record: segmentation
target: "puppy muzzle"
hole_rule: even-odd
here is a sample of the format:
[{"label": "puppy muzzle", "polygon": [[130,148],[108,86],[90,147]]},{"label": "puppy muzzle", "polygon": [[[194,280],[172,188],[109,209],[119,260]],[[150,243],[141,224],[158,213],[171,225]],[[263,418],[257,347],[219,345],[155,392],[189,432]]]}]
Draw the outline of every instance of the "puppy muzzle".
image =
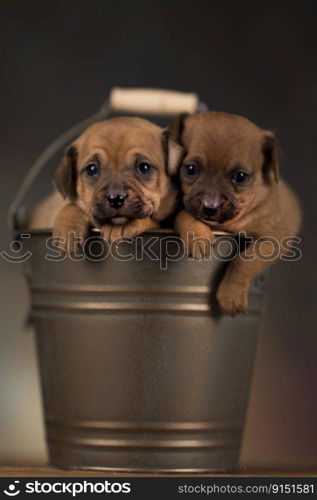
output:
[{"label": "puppy muzzle", "polygon": [[202,197],[193,199],[190,198],[186,200],[184,198],[184,205],[187,211],[196,218],[210,225],[215,226],[222,224],[234,218],[238,213],[238,209],[233,203],[228,200],[224,200],[208,201]]},{"label": "puppy muzzle", "polygon": [[151,215],[153,208],[151,203],[141,197],[138,193],[124,192],[109,192],[108,190],[104,190],[96,194],[93,200],[91,211],[93,220],[96,225],[101,226],[105,224],[109,224],[118,225],[125,224],[134,219],[141,219]]}]

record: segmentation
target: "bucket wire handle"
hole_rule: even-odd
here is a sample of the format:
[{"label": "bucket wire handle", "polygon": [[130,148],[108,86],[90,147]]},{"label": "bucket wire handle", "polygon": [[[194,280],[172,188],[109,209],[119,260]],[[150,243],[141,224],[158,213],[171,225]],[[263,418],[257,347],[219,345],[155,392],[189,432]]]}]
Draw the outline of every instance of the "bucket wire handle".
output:
[{"label": "bucket wire handle", "polygon": [[30,168],[12,202],[9,208],[8,215],[8,223],[11,230],[15,231],[22,227],[25,222],[25,209],[23,203],[33,184],[43,168],[54,155],[63,147],[70,142],[90,125],[97,121],[107,118],[111,112],[123,112],[167,116],[172,116],[184,112],[192,113],[197,111],[201,112],[208,109],[204,103],[200,102],[197,94],[158,89],[138,88],[123,88],[115,87],[111,89],[109,98],[105,101],[97,112],[73,126],[58,137],[43,151]]}]

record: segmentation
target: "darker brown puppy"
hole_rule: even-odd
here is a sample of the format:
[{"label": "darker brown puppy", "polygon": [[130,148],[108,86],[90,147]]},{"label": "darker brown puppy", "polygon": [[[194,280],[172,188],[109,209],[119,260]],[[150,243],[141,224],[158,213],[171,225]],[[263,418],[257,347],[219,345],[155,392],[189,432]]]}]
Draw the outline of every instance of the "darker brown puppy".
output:
[{"label": "darker brown puppy", "polygon": [[[296,198],[292,191],[279,177],[278,149],[273,133],[262,129],[243,117],[219,112],[207,112],[200,114],[180,117],[174,120],[170,127],[173,137],[184,147],[185,155],[180,171],[180,176],[185,210],[181,211],[176,220],[176,228],[188,247],[188,253],[200,258],[207,254],[214,239],[213,230],[223,230],[233,234],[244,233],[253,240],[248,248],[231,262],[217,292],[217,298],[223,312],[232,316],[248,310],[248,291],[253,278],[280,256],[283,251],[283,239],[294,235],[298,232],[300,224],[300,209]],[[275,246],[272,253],[272,240]]]},{"label": "darker brown puppy", "polygon": [[176,171],[183,150],[161,128],[146,120],[138,118],[114,118],[91,125],[69,148],[61,164],[57,169],[55,175],[55,182],[58,189],[69,202],[59,213],[55,222],[53,234],[59,238],[60,246],[71,252],[75,251],[78,242],[87,236],[90,226],[99,227],[104,238],[110,242],[116,239],[135,236],[150,228],[157,227],[159,222],[164,219],[174,210],[177,193],[171,179],[171,174]]}]

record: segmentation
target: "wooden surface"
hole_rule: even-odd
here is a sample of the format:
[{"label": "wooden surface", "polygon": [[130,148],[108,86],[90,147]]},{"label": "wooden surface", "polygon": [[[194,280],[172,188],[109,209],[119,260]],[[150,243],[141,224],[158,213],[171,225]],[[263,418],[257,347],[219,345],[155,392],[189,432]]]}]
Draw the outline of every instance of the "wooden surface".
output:
[{"label": "wooden surface", "polygon": [[[177,476],[186,477],[186,474],[145,474],[99,471],[64,470],[51,467],[26,467],[0,466],[0,476],[3,477],[122,477],[126,476],[133,477],[162,477],[166,476],[170,477]],[[266,469],[241,469],[241,471],[233,474],[188,474],[188,476],[203,477],[255,477],[259,476],[264,477],[317,477],[317,470],[313,471],[290,469],[286,470],[278,469],[274,469],[270,470]]]}]

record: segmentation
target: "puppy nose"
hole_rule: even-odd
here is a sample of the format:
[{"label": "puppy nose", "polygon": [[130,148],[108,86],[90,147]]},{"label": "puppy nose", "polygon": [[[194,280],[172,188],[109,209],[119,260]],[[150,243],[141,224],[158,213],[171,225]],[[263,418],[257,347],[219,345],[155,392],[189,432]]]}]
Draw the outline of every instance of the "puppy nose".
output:
[{"label": "puppy nose", "polygon": [[203,213],[208,216],[211,217],[215,216],[219,212],[220,206],[220,205],[203,204]]},{"label": "puppy nose", "polygon": [[106,196],[106,198],[109,204],[112,208],[117,209],[121,208],[124,204],[127,197],[127,195],[121,194],[114,194]]}]

